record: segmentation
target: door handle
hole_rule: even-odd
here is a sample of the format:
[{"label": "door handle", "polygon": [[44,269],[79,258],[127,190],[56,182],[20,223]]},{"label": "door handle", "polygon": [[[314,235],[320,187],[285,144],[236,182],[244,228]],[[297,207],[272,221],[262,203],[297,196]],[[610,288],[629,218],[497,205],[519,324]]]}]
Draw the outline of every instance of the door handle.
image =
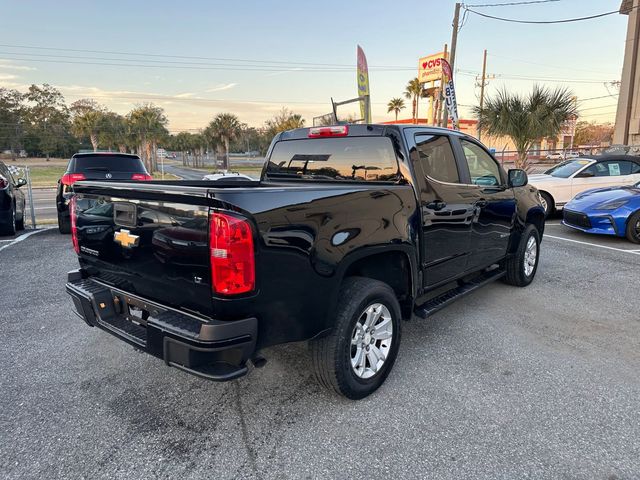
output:
[{"label": "door handle", "polygon": [[487,206],[488,204],[488,202],[486,200],[482,199],[477,201],[476,200],[475,205],[476,207],[483,208]]},{"label": "door handle", "polygon": [[447,204],[445,202],[438,200],[427,203],[425,206],[429,209],[437,211],[441,210],[446,207]]}]

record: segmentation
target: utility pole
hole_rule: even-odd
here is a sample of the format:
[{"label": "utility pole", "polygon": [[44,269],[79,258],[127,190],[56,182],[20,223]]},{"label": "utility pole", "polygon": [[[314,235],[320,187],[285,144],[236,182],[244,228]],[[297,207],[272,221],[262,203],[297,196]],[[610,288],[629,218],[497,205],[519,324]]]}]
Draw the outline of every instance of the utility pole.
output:
[{"label": "utility pole", "polygon": [[[480,113],[482,113],[484,102],[484,93],[486,74],[486,67],[487,51],[485,48],[483,55],[483,60],[482,73],[480,89]],[[478,128],[477,132],[478,140],[481,140],[481,130]]]},{"label": "utility pole", "polygon": [[[461,4],[458,1],[455,5],[454,16],[452,25],[453,29],[452,31],[451,50],[450,56],[449,63],[451,67],[451,71],[452,75],[455,70],[454,66],[459,25],[459,16]],[[442,116],[443,126],[446,128],[448,125],[448,118],[446,106],[443,100],[443,118]],[[444,96],[444,86],[443,84],[442,93]]]}]

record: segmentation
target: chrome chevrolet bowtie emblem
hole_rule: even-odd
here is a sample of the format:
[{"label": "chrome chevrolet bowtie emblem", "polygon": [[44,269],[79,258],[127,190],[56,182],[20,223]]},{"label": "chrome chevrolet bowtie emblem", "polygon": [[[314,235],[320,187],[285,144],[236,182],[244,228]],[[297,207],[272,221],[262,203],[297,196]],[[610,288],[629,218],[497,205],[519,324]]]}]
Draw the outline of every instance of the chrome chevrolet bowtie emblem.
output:
[{"label": "chrome chevrolet bowtie emblem", "polygon": [[138,246],[139,242],[139,236],[131,234],[129,230],[123,229],[114,233],[114,241],[120,245],[125,248],[132,248]]}]

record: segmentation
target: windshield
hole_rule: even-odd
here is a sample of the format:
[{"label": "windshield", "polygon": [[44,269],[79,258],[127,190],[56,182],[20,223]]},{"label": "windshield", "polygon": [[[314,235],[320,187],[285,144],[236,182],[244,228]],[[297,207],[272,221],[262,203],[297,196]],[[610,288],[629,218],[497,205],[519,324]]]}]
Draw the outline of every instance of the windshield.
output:
[{"label": "windshield", "polygon": [[369,181],[392,181],[396,179],[398,167],[392,143],[388,137],[344,137],[342,138],[307,139],[281,141],[275,144],[266,171],[267,175],[274,176],[298,178],[334,180]]},{"label": "windshield", "polygon": [[554,176],[554,177],[567,178],[569,177],[585,166],[591,163],[593,160],[573,160],[562,162],[548,170],[544,172],[546,174]]}]

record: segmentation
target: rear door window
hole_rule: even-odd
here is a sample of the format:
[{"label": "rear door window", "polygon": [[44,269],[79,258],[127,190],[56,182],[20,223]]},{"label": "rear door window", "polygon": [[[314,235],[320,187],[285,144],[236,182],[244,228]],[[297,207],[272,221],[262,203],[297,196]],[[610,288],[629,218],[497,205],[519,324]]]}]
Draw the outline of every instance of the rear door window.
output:
[{"label": "rear door window", "polygon": [[398,173],[398,165],[392,142],[388,137],[344,137],[338,138],[304,139],[281,141],[275,144],[270,157],[266,172],[268,176],[279,177],[327,180],[362,181],[396,181]]},{"label": "rear door window", "polygon": [[419,155],[420,165],[423,171],[424,175],[441,182],[454,183],[460,183],[460,178],[455,157],[448,136],[442,135],[432,135],[420,134],[415,137],[417,150]]},{"label": "rear door window", "polygon": [[135,157],[120,155],[112,155],[99,154],[95,155],[83,155],[74,158],[71,167],[73,173],[82,173],[93,170],[100,171],[120,172],[141,173],[146,173],[145,167],[140,159]]}]

